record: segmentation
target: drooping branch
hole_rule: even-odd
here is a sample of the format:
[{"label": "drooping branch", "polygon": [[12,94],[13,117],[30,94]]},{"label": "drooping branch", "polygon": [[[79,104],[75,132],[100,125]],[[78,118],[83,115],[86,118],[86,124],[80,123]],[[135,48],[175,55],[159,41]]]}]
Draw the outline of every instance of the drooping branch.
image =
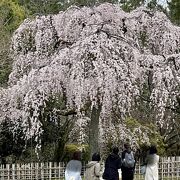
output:
[{"label": "drooping branch", "polygon": [[75,115],[77,114],[77,110],[75,109],[67,109],[65,110],[56,110],[57,114],[60,115],[64,116]]}]

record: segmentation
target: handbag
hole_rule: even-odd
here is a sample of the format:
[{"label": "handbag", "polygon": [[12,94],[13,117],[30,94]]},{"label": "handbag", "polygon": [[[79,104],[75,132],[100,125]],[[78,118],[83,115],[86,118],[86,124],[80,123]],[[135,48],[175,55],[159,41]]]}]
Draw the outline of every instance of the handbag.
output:
[{"label": "handbag", "polygon": [[141,174],[145,174],[146,172],[146,165],[142,165],[140,168],[140,172]]}]

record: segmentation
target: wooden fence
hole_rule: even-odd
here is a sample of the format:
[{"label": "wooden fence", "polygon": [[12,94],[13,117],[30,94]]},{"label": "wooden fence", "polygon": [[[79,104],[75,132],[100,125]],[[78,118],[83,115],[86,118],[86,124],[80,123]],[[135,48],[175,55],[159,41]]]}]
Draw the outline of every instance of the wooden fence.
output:
[{"label": "wooden fence", "polygon": [[[64,176],[65,164],[61,162],[62,163],[47,162],[49,163],[39,163],[19,164],[12,164],[0,165],[0,180],[63,180]],[[161,158],[160,162],[159,163],[159,179],[162,180],[180,180],[180,157],[169,157],[165,158]],[[143,175],[140,174],[140,164],[137,164],[136,167],[135,176],[134,180],[142,180],[144,179]],[[82,174],[82,178],[85,170],[85,164],[83,164]]]}]

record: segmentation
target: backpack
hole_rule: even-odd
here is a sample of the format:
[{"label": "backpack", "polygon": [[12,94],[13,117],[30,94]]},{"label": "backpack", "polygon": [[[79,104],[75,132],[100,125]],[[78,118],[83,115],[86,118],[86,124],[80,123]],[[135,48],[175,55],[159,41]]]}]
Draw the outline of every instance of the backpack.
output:
[{"label": "backpack", "polygon": [[135,162],[134,157],[132,152],[128,153],[126,152],[125,154],[125,158],[123,160],[123,166],[127,167],[128,168],[133,168],[135,164]]}]

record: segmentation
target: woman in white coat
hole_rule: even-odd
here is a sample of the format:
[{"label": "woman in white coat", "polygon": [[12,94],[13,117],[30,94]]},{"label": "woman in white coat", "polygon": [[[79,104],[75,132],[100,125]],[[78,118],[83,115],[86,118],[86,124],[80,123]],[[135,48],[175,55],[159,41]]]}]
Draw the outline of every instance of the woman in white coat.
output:
[{"label": "woman in white coat", "polygon": [[147,166],[146,164],[145,180],[158,180],[158,168],[159,156],[157,154],[157,150],[155,146],[151,146],[149,150],[149,153],[146,158],[146,162]]},{"label": "woman in white coat", "polygon": [[66,167],[65,174],[65,180],[82,180],[81,175],[82,164],[80,160],[81,159],[80,156],[81,156],[80,152],[74,152],[73,157],[73,159],[69,161]]}]

